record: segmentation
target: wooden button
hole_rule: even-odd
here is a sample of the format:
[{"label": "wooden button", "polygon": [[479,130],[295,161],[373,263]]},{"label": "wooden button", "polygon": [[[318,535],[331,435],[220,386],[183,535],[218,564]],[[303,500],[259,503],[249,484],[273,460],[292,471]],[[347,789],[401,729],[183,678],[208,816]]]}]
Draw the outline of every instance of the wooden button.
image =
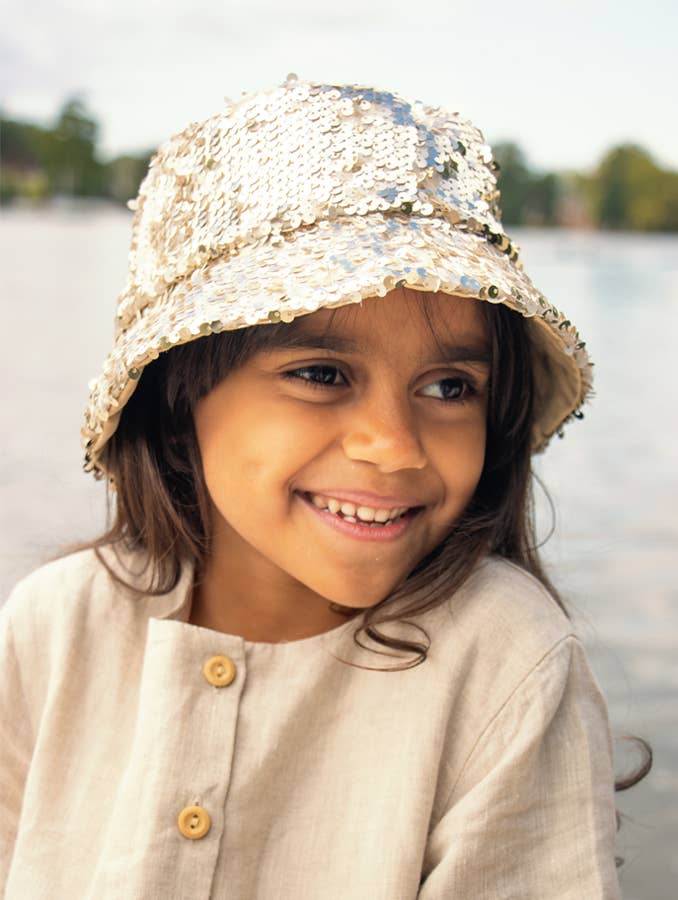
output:
[{"label": "wooden button", "polygon": [[206,810],[200,806],[190,806],[183,809],[178,816],[178,827],[183,836],[190,839],[198,839],[203,837],[209,831],[211,824],[210,817]]},{"label": "wooden button", "polygon": [[203,674],[206,680],[212,685],[219,687],[227,686],[234,680],[236,672],[235,666],[233,662],[229,657],[222,655],[218,655],[212,657],[206,661],[203,667]]}]

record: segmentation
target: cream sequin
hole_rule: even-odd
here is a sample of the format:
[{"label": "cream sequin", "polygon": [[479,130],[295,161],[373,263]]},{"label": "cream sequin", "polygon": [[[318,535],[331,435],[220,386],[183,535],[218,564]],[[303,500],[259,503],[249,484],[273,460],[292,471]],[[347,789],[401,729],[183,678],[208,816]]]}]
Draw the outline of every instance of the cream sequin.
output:
[{"label": "cream sequin", "polygon": [[248,96],[168,140],[155,155],[135,201],[128,283],[118,300],[114,344],[99,378],[93,381],[82,434],[86,455],[85,468],[101,478],[105,467],[100,455],[145,366],[163,351],[211,333],[271,322],[287,322],[318,309],[340,306],[383,294],[400,284],[505,304],[532,320],[538,412],[533,445],[538,451],[591,394],[591,367],[585,347],[572,323],[538,292],[521,267],[518,248],[502,230],[494,161],[480,131],[457,114],[367,87],[307,83],[291,75],[282,87]]}]

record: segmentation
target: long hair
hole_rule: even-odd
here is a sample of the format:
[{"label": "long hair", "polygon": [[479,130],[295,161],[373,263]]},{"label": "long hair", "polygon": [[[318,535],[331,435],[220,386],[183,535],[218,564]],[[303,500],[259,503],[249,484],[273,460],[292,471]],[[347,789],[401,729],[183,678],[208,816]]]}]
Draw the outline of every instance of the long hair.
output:
[{"label": "long hair", "polygon": [[[161,594],[175,588],[185,561],[194,564],[196,580],[200,579],[211,551],[210,506],[194,424],[194,412],[198,402],[228,375],[259,350],[273,346],[287,325],[281,323],[264,327],[255,326],[208,336],[171,349],[147,366],[105,450],[104,461],[115,495],[113,520],[106,532],[89,546],[119,545],[142,553],[149,574],[143,592]],[[486,452],[483,470],[472,500],[447,538],[423,559],[387,597],[366,610],[362,629],[384,646],[418,652],[418,658],[407,667],[424,662],[429,645],[409,642],[397,643],[376,631],[376,625],[432,608],[459,589],[482,558],[491,552],[517,563],[541,581],[564,610],[556,590],[549,581],[539,560],[534,537],[530,440],[532,425],[532,373],[529,338],[524,318],[505,307],[481,303],[491,339],[491,366],[488,401]],[[416,594],[415,605],[394,611],[395,602]],[[333,604],[333,608],[349,615],[355,611]]]},{"label": "long hair", "polygon": [[[273,346],[287,324],[280,323],[212,334],[166,351],[146,367],[105,450],[103,461],[116,490],[112,521],[101,536],[77,549],[93,548],[114,579],[134,589],[106,561],[99,548],[111,545],[139,552],[146,564],[145,594],[163,594],[176,587],[184,563],[193,563],[196,581],[201,579],[211,548],[210,504],[193,419],[196,404],[229,374],[260,349]],[[410,668],[425,662],[431,641],[422,627],[410,622],[424,634],[424,642],[401,639],[380,632],[377,626],[435,608],[459,590],[482,558],[492,553],[518,564],[542,583],[567,616],[567,610],[540,562],[535,533],[531,439],[533,420],[533,383],[530,334],[527,320],[503,305],[480,304],[491,338],[491,366],[488,401],[486,455],[480,479],[470,503],[447,537],[420,562],[387,597],[364,611],[363,623],[354,634],[355,643],[363,647],[358,635],[364,631],[373,641],[391,650],[414,652],[415,659],[397,668]],[[651,747],[640,738],[630,738],[642,753],[639,768],[616,781],[616,790],[625,790],[640,781],[652,766]],[[356,611],[331,603],[333,610],[351,616]]]}]

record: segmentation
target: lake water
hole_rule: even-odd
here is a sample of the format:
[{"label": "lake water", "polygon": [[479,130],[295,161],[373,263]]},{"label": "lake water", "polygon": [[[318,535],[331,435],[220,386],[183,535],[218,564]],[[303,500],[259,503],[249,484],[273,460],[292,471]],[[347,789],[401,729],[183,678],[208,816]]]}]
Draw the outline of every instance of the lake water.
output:
[{"label": "lake water", "polygon": [[[540,289],[576,323],[595,360],[596,395],[583,422],[574,422],[535,464],[557,508],[557,530],[543,550],[551,573],[575,616],[608,701],[615,734],[640,733],[654,745],[655,766],[650,776],[627,794],[618,795],[618,807],[632,818],[623,823],[618,850],[627,859],[621,877],[625,900],[667,900],[674,897],[678,867],[678,493],[678,237],[514,229],[527,270]],[[104,523],[104,487],[82,473],[79,432],[89,379],[96,375],[110,346],[115,298],[124,285],[131,216],[126,210],[103,208],[4,211],[0,219],[0,289],[3,318],[3,448],[0,464],[0,507],[2,535],[0,554],[0,597],[5,597],[15,581],[66,543],[91,537]],[[549,529],[544,500],[538,504],[541,533]],[[626,760],[620,748],[619,766]]]}]

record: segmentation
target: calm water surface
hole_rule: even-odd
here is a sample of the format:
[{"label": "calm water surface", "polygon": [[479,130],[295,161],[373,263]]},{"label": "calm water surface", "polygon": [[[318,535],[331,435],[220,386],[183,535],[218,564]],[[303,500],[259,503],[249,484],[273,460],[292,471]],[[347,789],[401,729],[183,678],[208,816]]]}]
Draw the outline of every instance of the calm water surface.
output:
[{"label": "calm water surface", "polygon": [[[618,797],[618,806],[632,818],[623,824],[618,848],[627,861],[621,875],[625,900],[667,900],[674,897],[678,868],[678,563],[678,372],[678,237],[670,236],[604,235],[557,231],[514,230],[527,270],[539,288],[577,324],[595,359],[596,395],[583,422],[574,422],[535,464],[557,507],[557,529],[543,550],[553,578],[570,604],[607,697],[615,734],[640,733],[652,741],[656,757],[654,772],[640,786]],[[81,472],[79,432],[89,379],[96,375],[110,346],[115,298],[124,285],[131,218],[126,210],[104,208],[79,211],[9,211],[0,216],[0,292],[3,310],[3,452],[0,464],[0,509],[3,542],[0,551],[0,597],[5,598],[12,585],[64,543],[91,537],[102,525],[105,511],[103,487]],[[546,536],[549,524],[546,502],[538,498],[540,532]],[[619,748],[619,767],[627,759]]]}]

